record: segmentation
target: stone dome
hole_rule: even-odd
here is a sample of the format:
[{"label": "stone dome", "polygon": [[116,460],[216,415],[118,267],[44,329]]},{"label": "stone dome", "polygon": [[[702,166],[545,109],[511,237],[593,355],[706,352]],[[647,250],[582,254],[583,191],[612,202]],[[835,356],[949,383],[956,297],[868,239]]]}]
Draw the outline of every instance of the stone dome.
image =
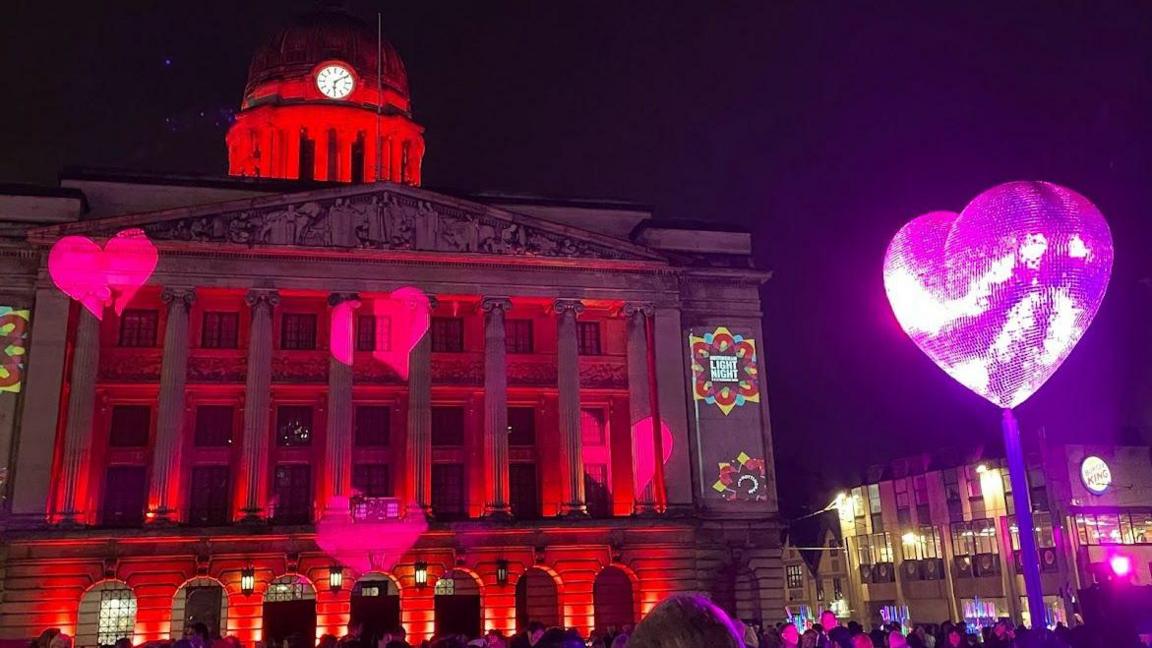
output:
[{"label": "stone dome", "polygon": [[342,10],[325,8],[299,16],[269,39],[255,54],[250,65],[245,95],[248,96],[262,84],[271,81],[282,81],[309,77],[315,66],[322,62],[337,59],[350,64],[364,86],[375,87],[377,83],[377,63],[380,56],[381,83],[385,90],[391,89],[407,99],[409,95],[407,75],[402,61],[395,47],[385,39],[381,39],[378,47],[377,28]]}]

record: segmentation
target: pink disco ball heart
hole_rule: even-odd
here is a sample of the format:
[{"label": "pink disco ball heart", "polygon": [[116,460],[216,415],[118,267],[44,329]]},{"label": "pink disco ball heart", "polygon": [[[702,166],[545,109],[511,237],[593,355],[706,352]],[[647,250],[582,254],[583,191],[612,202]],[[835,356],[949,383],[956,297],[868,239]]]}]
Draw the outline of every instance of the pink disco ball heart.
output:
[{"label": "pink disco ball heart", "polygon": [[82,304],[98,319],[102,319],[103,310],[109,304],[113,305],[116,313],[121,314],[126,306],[155,270],[158,262],[158,251],[141,229],[129,229],[120,232],[102,247],[88,238],[80,236],[66,236],[57,241],[51,248],[48,261],[49,274],[59,289]]},{"label": "pink disco ball heart", "polygon": [[884,286],[897,321],[918,347],[954,379],[1001,408],[1012,408],[1028,399],[1051,377],[1084,334],[1096,314],[1106,291],[1113,261],[1113,245],[1109,227],[1098,209],[1081,194],[1048,182],[1010,182],[989,189],[970,202],[961,213],[931,212],[908,222],[891,240],[884,262]]}]

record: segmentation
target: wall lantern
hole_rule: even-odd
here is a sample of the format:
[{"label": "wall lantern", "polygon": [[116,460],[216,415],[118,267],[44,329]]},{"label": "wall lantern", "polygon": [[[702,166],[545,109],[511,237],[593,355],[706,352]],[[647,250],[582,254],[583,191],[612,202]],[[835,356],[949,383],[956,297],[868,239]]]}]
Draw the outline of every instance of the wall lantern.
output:
[{"label": "wall lantern", "polygon": [[343,567],[339,565],[332,565],[329,570],[329,589],[333,592],[338,592],[342,589],[343,583]]},{"label": "wall lantern", "polygon": [[498,584],[502,586],[506,585],[508,581],[508,577],[509,573],[508,569],[509,565],[507,560],[501,559],[496,562],[496,579]]},{"label": "wall lantern", "polygon": [[415,562],[415,568],[414,577],[417,587],[422,588],[426,587],[428,582],[428,567],[426,562]]},{"label": "wall lantern", "polygon": [[255,571],[253,567],[249,566],[241,570],[241,592],[246,596],[253,594],[255,581]]}]

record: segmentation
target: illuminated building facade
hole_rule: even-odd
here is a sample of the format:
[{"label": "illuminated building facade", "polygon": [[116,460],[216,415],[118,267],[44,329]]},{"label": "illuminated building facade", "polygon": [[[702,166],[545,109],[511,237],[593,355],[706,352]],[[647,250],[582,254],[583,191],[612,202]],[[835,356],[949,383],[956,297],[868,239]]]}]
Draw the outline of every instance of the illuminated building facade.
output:
[{"label": "illuminated building facade", "polygon": [[[58,626],[87,648],[127,636],[136,643],[177,637],[190,619],[251,644],[342,632],[351,618],[373,618],[373,633],[400,624],[414,641],[441,631],[513,630],[530,619],[588,630],[631,623],[671,591],[706,591],[741,619],[776,619],[783,607],[780,535],[763,363],[759,287],[769,275],[752,267],[749,234],[663,223],[642,207],[613,203],[449,195],[421,188],[422,132],[411,118],[403,66],[389,44],[375,50],[375,31],[343,14],[323,11],[288,27],[255,56],[242,111],[227,137],[231,179],[73,171],[54,189],[6,188],[0,196],[0,260],[7,274],[0,331],[9,337],[2,383],[20,379],[0,393],[0,442],[10,447],[0,639],[24,639]],[[87,307],[65,294],[49,252],[64,235],[91,237],[112,258],[111,238],[141,231],[158,251],[158,265],[125,305]],[[92,254],[67,259],[71,282],[112,280]]]},{"label": "illuminated building facade", "polygon": [[783,556],[785,576],[785,599],[790,618],[803,630],[818,622],[823,610],[830,610],[843,619],[851,618],[852,605],[849,598],[852,592],[848,571],[849,567],[843,544],[834,528],[823,528],[812,542],[806,542],[789,534],[783,545]]},{"label": "illuminated building facade", "polygon": [[[989,625],[1002,616],[1031,624],[1019,562],[1019,543],[1014,518],[1015,510],[1007,467],[998,459],[971,457],[959,462],[936,462],[925,456],[874,469],[869,483],[846,492],[836,500],[847,551],[855,606],[851,616],[863,622],[878,622],[886,615],[905,616],[915,623],[937,623],[947,619],[966,618],[971,624]],[[1074,622],[1079,590],[1117,578],[1135,585],[1152,585],[1152,454],[1147,446],[1053,446],[1030,458],[1028,473],[1048,625]],[[1119,574],[1112,560],[1119,556],[1118,564],[1130,568]]]}]

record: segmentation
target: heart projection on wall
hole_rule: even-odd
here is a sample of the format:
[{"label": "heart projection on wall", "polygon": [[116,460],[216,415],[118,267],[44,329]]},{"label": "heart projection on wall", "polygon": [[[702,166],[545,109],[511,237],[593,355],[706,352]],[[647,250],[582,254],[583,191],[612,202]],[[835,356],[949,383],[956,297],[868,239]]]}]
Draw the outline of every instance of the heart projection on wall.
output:
[{"label": "heart projection on wall", "polygon": [[353,365],[354,353],[360,341],[370,345],[373,357],[391,368],[402,379],[408,379],[410,352],[428,330],[430,322],[430,301],[423,291],[413,287],[402,287],[385,296],[371,299],[367,308],[372,316],[373,331],[361,331],[359,340],[353,340],[356,336],[356,310],[365,307],[359,300],[344,301],[332,309],[331,316],[331,339],[330,348],[333,357],[346,365]]},{"label": "heart projection on wall", "polygon": [[107,241],[103,247],[84,236],[65,236],[52,245],[48,261],[49,273],[57,287],[70,297],[78,301],[98,319],[102,319],[104,309],[111,304],[117,314],[121,314],[127,305],[152,274],[158,264],[158,251],[141,229],[126,229]]}]

